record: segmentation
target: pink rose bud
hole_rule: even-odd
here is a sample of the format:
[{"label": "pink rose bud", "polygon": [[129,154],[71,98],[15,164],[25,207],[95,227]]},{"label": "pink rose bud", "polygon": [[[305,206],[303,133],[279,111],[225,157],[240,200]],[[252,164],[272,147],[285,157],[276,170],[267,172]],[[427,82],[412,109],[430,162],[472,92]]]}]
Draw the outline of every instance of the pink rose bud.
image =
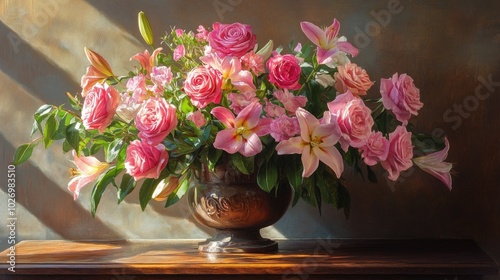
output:
[{"label": "pink rose bud", "polygon": [[192,104],[201,109],[212,103],[218,104],[221,100],[222,80],[222,74],[217,70],[211,67],[202,67],[204,66],[193,69],[189,72],[185,81],[184,86],[184,90],[191,99]]},{"label": "pink rose bud", "polygon": [[88,129],[97,129],[100,133],[104,132],[107,127],[111,122],[113,117],[120,102],[120,94],[112,87],[105,84],[95,84],[87,93],[82,109],[81,117],[85,128]]},{"label": "pink rose bud", "polygon": [[162,98],[149,98],[142,106],[136,116],[135,121],[137,129],[140,131],[138,135],[141,140],[151,145],[155,145],[161,142],[177,125],[178,121],[176,115],[176,108],[172,105]]},{"label": "pink rose bud", "polygon": [[125,168],[127,173],[133,177],[137,181],[146,178],[152,178],[157,179],[168,162],[169,156],[163,144],[159,144],[155,146],[149,145],[138,140],[134,140],[128,145],[126,152]]}]

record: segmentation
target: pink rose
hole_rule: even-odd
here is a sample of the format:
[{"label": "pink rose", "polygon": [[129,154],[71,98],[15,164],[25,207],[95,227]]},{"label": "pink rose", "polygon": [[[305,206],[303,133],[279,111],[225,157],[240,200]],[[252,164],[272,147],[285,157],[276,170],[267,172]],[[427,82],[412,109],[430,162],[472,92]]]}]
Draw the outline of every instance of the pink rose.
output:
[{"label": "pink rose", "polygon": [[291,137],[295,136],[300,133],[300,128],[298,120],[296,117],[289,117],[283,114],[278,118],[274,120],[270,125],[270,134],[275,140],[277,142],[290,139]]},{"label": "pink rose", "polygon": [[205,28],[204,26],[200,25],[199,26],[197,29],[197,33],[198,32],[195,36],[198,41],[202,42],[206,42],[208,39],[208,33],[209,33]]},{"label": "pink rose", "polygon": [[337,122],[342,133],[342,137],[340,140],[341,146],[344,151],[347,151],[349,145],[356,148],[360,148],[364,145],[366,140],[371,134],[371,129],[374,124],[374,121],[371,115],[371,111],[364,103],[362,99],[354,97],[348,90],[345,94],[338,95],[336,99],[328,104],[328,108],[333,115],[337,116]]},{"label": "pink rose", "polygon": [[196,126],[197,127],[199,128],[206,124],[207,121],[201,111],[196,111],[192,113],[191,113],[188,115],[187,115],[186,119],[193,122]]},{"label": "pink rose", "polygon": [[217,70],[211,67],[199,67],[190,71],[187,75],[184,85],[184,90],[189,97],[191,98],[191,102],[198,108],[202,108],[206,107],[209,103],[213,103],[218,104],[221,98],[222,74]]},{"label": "pink rose", "polygon": [[127,92],[131,93],[134,100],[135,101],[139,103],[143,101],[148,98],[148,93],[146,87],[146,83],[145,76],[141,74],[140,75],[132,77],[132,78],[128,80],[126,85],[127,91]]},{"label": "pink rose", "polygon": [[345,93],[348,89],[354,96],[365,95],[367,91],[374,83],[370,79],[368,75],[365,70],[353,63],[347,63],[346,65],[337,67],[338,71],[334,76],[336,81],[335,86],[336,90],[341,93]]},{"label": "pink rose", "polygon": [[412,166],[413,148],[411,140],[412,133],[407,131],[405,126],[398,126],[395,131],[389,134],[389,152],[386,160],[381,162],[382,167],[387,170],[389,174],[388,179],[395,181],[400,176],[400,172],[404,171],[408,169]]},{"label": "pink rose", "polygon": [[213,23],[213,30],[208,35],[208,41],[213,50],[222,58],[229,56],[233,56],[240,58],[255,47],[256,41],[256,36],[252,33],[252,29],[250,25],[238,23],[228,24],[217,23]]},{"label": "pink rose", "polygon": [[300,107],[305,107],[307,102],[307,98],[304,96],[296,96],[291,93],[286,89],[283,90],[275,91],[273,95],[281,102],[286,110],[292,113],[296,113],[294,112]]},{"label": "pink rose", "polygon": [[269,70],[269,81],[273,84],[280,88],[285,89],[297,90],[302,86],[299,83],[301,69],[296,57],[290,54],[282,55],[274,53],[272,57],[267,61],[267,67]]},{"label": "pink rose", "polygon": [[152,68],[152,72],[150,73],[151,79],[152,82],[158,87],[164,88],[172,81],[173,75],[170,67],[162,66],[157,66],[159,67],[154,67]]},{"label": "pink rose", "polygon": [[135,117],[135,123],[138,130],[140,131],[138,135],[141,139],[143,141],[150,145],[155,145],[161,142],[177,125],[178,121],[176,115],[176,107],[166,102],[166,100],[162,98],[149,98],[143,105]]},{"label": "pink rose", "polygon": [[120,102],[120,94],[112,87],[105,84],[100,84],[98,83],[91,88],[87,93],[82,109],[81,117],[85,128],[88,129],[97,129],[101,134],[111,122],[113,117]]},{"label": "pink rose", "polygon": [[383,136],[381,132],[372,132],[372,134],[367,138],[364,146],[360,148],[361,153],[362,152],[361,156],[366,164],[370,166],[377,164],[377,162],[384,161],[386,160],[389,152],[389,143],[388,139]]},{"label": "pink rose", "polygon": [[382,101],[385,108],[393,111],[397,119],[405,125],[407,125],[412,113],[414,115],[418,115],[418,111],[423,105],[420,99],[419,89],[415,87],[413,80],[410,76],[403,74],[399,76],[396,72],[390,79],[381,79],[381,84],[380,89],[382,97]]},{"label": "pink rose", "polygon": [[134,140],[127,146],[125,164],[126,173],[130,175],[137,181],[144,178],[152,178],[157,179],[168,162],[169,156],[163,144],[159,144],[155,146],[149,145],[138,140]]}]

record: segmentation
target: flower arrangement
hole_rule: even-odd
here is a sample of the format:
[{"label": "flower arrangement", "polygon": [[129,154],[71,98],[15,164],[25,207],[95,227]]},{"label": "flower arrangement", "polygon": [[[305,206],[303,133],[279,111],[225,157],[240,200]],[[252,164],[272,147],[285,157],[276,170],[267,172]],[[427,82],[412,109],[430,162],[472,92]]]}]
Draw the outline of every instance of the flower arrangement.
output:
[{"label": "flower arrangement", "polygon": [[367,99],[365,95],[375,84],[364,69],[350,61],[346,55],[356,56],[359,52],[343,37],[339,37],[340,23],[336,20],[324,29],[308,22],[301,22],[301,29],[312,44],[291,44],[288,52],[281,47],[274,48],[272,40],[259,49],[250,25],[238,23],[228,24],[214,23],[210,30],[200,25],[196,33],[174,28],[162,38],[161,47],[155,49],[151,26],[142,11],[138,17],[140,31],[145,41],[152,48],[131,57],[139,63],[127,75],[117,76],[106,60],[96,52],[85,48],[86,55],[91,64],[81,79],[81,94],[67,94],[72,110],[62,106],[42,105],[34,115],[32,134],[38,131],[41,136],[19,147],[13,162],[18,164],[27,160],[37,144],[42,143],[46,149],[56,140],[63,140],[63,152],[72,152],[75,167],[70,170],[72,178],[68,186],[76,201],[82,188],[95,181],[91,197],[91,209],[94,216],[103,192],[110,185],[116,187],[119,203],[138,186],[140,203],[143,210],[151,199],[166,200],[166,207],[176,203],[187,191],[197,169],[206,164],[213,172],[221,162],[226,162],[243,174],[255,173],[259,187],[269,192],[285,179],[295,191],[294,204],[300,197],[309,203],[320,207],[322,202],[333,204],[348,215],[350,205],[349,194],[342,175],[346,164],[371,181],[377,181],[373,166],[380,164],[387,172],[389,180],[397,180],[401,172],[415,165],[435,176],[451,189],[450,163],[444,162],[450,145],[446,139],[435,139],[426,134],[416,133],[409,121],[423,107],[419,91],[410,75],[396,74],[380,81],[380,99]]}]

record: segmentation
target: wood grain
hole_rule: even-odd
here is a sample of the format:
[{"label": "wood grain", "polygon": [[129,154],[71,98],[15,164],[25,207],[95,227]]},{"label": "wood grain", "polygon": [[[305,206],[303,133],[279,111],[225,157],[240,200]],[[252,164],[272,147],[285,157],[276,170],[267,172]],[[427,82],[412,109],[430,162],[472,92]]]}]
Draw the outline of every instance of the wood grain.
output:
[{"label": "wood grain", "polygon": [[[158,279],[155,275],[169,275],[171,279],[190,279],[189,277],[208,279],[228,279],[238,274],[238,279],[316,279],[365,279],[371,277],[378,279],[431,279],[446,279],[456,279],[475,279],[481,275],[498,273],[498,268],[494,261],[472,241],[468,240],[344,240],[319,239],[315,240],[287,240],[279,241],[279,253],[265,254],[205,254],[197,251],[197,241],[189,240],[129,240],[98,242],[51,240],[20,242],[16,248],[16,272],[12,273],[7,270],[7,250],[0,254],[0,275],[9,279],[59,279],[73,275],[71,279],[82,279],[87,276],[91,279]],[[117,278],[117,276],[134,275],[134,278]]]}]

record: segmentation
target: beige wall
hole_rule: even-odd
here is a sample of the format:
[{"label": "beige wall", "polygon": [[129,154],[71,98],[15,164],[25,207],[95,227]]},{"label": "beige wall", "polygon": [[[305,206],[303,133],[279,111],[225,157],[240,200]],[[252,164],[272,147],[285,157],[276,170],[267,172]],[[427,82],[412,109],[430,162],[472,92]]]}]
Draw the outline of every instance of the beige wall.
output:
[{"label": "beige wall", "polygon": [[[306,20],[328,26],[335,16],[342,23],[341,33],[360,48],[360,55],[352,61],[364,67],[375,82],[396,72],[411,74],[419,87],[424,105],[417,125],[419,129],[430,132],[437,127],[447,134],[452,146],[449,159],[455,163],[458,175],[455,179],[453,192],[449,192],[436,180],[417,170],[393,185],[383,179],[377,186],[348,175],[352,201],[352,216],[347,222],[342,213],[325,206],[321,217],[314,208],[301,204],[290,210],[280,222],[265,231],[270,237],[415,238],[473,238],[498,260],[500,256],[500,201],[499,176],[500,150],[497,145],[500,125],[500,67],[500,26],[498,1],[481,1],[481,5],[472,1],[400,1],[390,14],[387,7],[399,1],[391,0],[364,1],[261,1],[239,0],[181,1],[99,1],[52,0],[48,1],[0,0],[0,126],[1,158],[0,223],[4,224],[7,218],[6,201],[6,170],[16,146],[27,141],[33,113],[42,103],[64,103],[66,90],[73,93],[79,92],[79,80],[87,64],[83,52],[84,45],[104,55],[115,71],[124,73],[129,57],[145,48],[136,26],[137,14],[142,9],[150,17],[156,36],[171,26],[194,30],[200,24],[208,26],[215,21],[232,22],[237,21],[251,24],[261,44],[272,38],[276,44],[288,45],[289,39],[306,42],[299,26],[299,21]],[[88,214],[90,187],[84,190],[79,200],[74,202],[66,188],[70,164],[67,157],[54,150],[46,151],[40,148],[35,151],[32,161],[17,168],[17,195],[18,239],[205,238],[212,232],[195,224],[183,201],[171,209],[164,209],[161,204],[152,203],[144,213],[140,211],[135,195],[117,207],[113,189],[106,191],[95,220]],[[0,249],[6,248],[7,229],[0,226]],[[391,18],[378,18],[383,14]],[[458,112],[459,105],[465,110]]]}]

